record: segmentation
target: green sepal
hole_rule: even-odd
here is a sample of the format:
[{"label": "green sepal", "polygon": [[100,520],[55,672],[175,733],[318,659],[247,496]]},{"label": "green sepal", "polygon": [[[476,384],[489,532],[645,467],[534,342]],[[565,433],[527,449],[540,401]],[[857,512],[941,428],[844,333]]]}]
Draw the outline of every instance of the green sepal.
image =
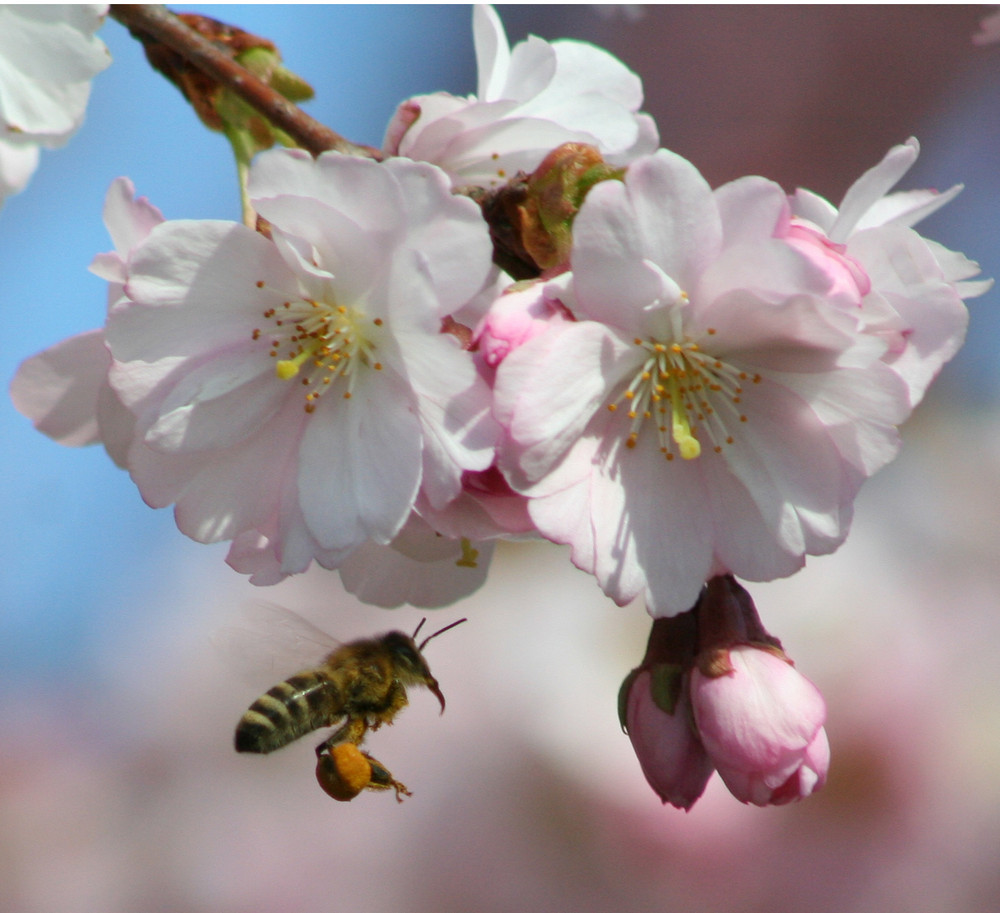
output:
[{"label": "green sepal", "polygon": [[651,679],[650,684],[651,694],[657,707],[671,716],[675,714],[680,697],[682,686],[683,669],[680,665],[671,663],[656,664],[650,668]]},{"label": "green sepal", "polygon": [[314,91],[310,84],[282,64],[280,55],[274,50],[263,47],[253,47],[236,54],[235,60],[290,101],[297,103],[314,97]]}]

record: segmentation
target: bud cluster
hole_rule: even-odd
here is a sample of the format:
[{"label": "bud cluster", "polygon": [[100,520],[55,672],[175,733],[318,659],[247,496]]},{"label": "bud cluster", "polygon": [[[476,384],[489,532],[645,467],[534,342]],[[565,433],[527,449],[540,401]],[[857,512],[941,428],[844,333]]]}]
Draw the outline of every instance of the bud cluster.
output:
[{"label": "bud cluster", "polygon": [[796,671],[776,639],[765,632],[749,594],[730,575],[710,579],[691,611],[654,621],[644,661],[626,677],[620,692],[620,717],[648,782],[663,802],[688,810],[702,794],[713,772],[717,770],[731,793],[743,802],[760,806],[784,804],[810,795],[825,783],[830,749],[823,726],[827,709],[818,689]]}]

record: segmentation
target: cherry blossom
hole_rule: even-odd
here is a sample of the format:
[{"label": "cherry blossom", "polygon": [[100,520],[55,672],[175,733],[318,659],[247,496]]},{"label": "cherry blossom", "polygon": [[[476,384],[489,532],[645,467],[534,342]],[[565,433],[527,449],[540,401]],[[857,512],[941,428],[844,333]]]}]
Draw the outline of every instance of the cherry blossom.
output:
[{"label": "cherry blossom", "polygon": [[37,165],[39,145],[51,148],[63,145],[81,125],[89,96],[91,79],[111,62],[107,48],[95,35],[107,11],[107,4],[6,5],[0,5],[0,203],[9,195],[23,189]]},{"label": "cherry blossom", "polygon": [[113,388],[136,417],[136,435],[126,462],[147,503],[161,507],[174,502],[178,528],[200,542],[234,539],[229,562],[261,583],[302,571],[313,561],[336,568],[367,541],[388,545],[399,535],[419,495],[439,509],[461,493],[463,471],[487,469],[493,458],[494,431],[487,386],[454,335],[441,332],[443,318],[477,294],[491,270],[488,233],[474,203],[451,195],[445,175],[433,166],[400,160],[382,164],[328,153],[317,160],[295,150],[260,155],[251,170],[250,195],[256,210],[270,225],[271,239],[236,223],[182,221],[159,224],[130,255],[125,301],[112,309],[107,328]]},{"label": "cherry blossom", "polygon": [[591,190],[574,224],[573,271],[564,302],[578,320],[555,324],[505,356],[497,372],[495,412],[505,430],[499,461],[513,488],[529,497],[530,516],[544,537],[570,545],[573,563],[594,575],[605,592],[622,605],[642,594],[655,617],[689,609],[709,576],[730,572],[754,581],[786,576],[802,566],[806,555],[832,552],[848,532],[853,499],[862,481],[895,456],[898,446],[896,427],[910,411],[904,383],[881,359],[888,346],[836,297],[841,278],[773,234],[775,221],[761,216],[757,192],[714,194],[691,164],[663,149],[631,165],[624,181],[604,181]]},{"label": "cherry blossom", "polygon": [[[380,605],[411,604],[425,606],[445,604],[470,593],[483,583],[494,545],[488,541],[463,541],[467,535],[487,539],[531,529],[522,498],[511,491],[496,469],[462,471],[454,501],[435,501],[433,486],[419,494],[420,510],[455,538],[444,538],[415,512],[388,546],[367,540],[343,561],[341,569],[345,586],[365,601]],[[112,360],[102,328],[68,339],[24,362],[10,389],[16,406],[44,432],[65,445],[79,445],[102,441],[117,463],[123,467],[157,462],[157,454],[136,431],[136,416],[124,404],[107,379]],[[109,309],[114,312],[134,306],[123,290],[130,274],[131,253],[164,218],[145,198],[134,199],[134,189],[128,179],[118,179],[109,188],[104,220],[115,243],[115,251],[97,256],[91,270],[109,281]],[[273,542],[256,527],[235,535],[228,562],[258,585],[277,583],[289,573],[281,566],[281,542]],[[481,397],[485,388],[477,384]]]},{"label": "cherry blossom", "polygon": [[791,196],[789,218],[783,218],[775,231],[801,249],[811,241],[815,251],[824,250],[828,264],[839,263],[845,289],[852,284],[845,271],[858,280],[856,303],[867,332],[881,335],[888,345],[884,360],[907,383],[911,405],[917,405],[943,365],[958,351],[964,339],[968,316],[963,300],[983,294],[993,285],[992,280],[974,280],[980,267],[961,254],[917,234],[913,226],[954,199],[963,188],[959,184],[944,192],[917,190],[888,193],[913,165],[919,153],[918,141],[913,138],[889,150],[881,162],[863,175],[847,191],[838,209],[809,191],[799,189]]},{"label": "cherry blossom", "polygon": [[385,133],[384,149],[387,153],[435,163],[447,171],[456,185],[494,186],[521,171],[532,172],[550,150],[566,142],[579,141],[597,146],[609,162],[621,164],[656,148],[659,136],[650,117],[637,113],[643,99],[640,79],[609,53],[580,41],[561,40],[550,43],[532,36],[510,49],[501,21],[491,6],[477,6],[472,17],[478,72],[477,94],[465,98],[442,93],[417,96],[401,104]]}]

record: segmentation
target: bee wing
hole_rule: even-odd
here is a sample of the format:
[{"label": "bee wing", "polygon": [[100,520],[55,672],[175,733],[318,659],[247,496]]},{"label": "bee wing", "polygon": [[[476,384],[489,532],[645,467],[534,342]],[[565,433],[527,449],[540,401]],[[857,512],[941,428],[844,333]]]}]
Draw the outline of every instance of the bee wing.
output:
[{"label": "bee wing", "polygon": [[227,665],[250,684],[265,688],[303,669],[315,666],[320,660],[339,646],[339,642],[294,611],[274,604],[253,604],[242,613],[239,625],[221,627],[210,636],[213,644],[223,657]]}]

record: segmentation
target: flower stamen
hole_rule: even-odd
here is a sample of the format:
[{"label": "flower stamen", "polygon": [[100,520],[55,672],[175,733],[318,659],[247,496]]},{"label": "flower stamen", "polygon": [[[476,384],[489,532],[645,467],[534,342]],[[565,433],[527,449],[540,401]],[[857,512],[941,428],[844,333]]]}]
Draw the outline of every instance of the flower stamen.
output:
[{"label": "flower stamen", "polygon": [[[359,308],[303,298],[282,302],[282,319],[276,319],[277,309],[269,308],[262,314],[276,329],[270,340],[270,356],[275,359],[275,373],[279,379],[287,381],[301,375],[301,384],[314,387],[305,397],[305,412],[312,413],[322,392],[342,378],[347,384],[342,394],[346,400],[352,397],[356,378],[363,367],[381,371],[384,365],[373,358],[383,321],[380,317],[370,321]],[[262,335],[261,328],[254,328],[252,338],[257,341]],[[278,350],[285,350],[286,357],[278,358]]]},{"label": "flower stamen", "polygon": [[659,450],[669,462],[677,455],[686,460],[697,459],[703,453],[703,441],[707,441],[714,453],[721,453],[724,446],[733,444],[736,438],[728,430],[727,421],[747,422],[747,417],[740,409],[745,381],[761,383],[761,375],[749,375],[720,359],[703,353],[699,343],[689,341],[664,343],[660,340],[635,338],[634,344],[644,350],[646,355],[632,379],[616,401],[608,404],[609,411],[615,412],[623,401],[628,403],[629,430],[624,443],[629,449],[636,447],[645,420],[654,418]]}]

